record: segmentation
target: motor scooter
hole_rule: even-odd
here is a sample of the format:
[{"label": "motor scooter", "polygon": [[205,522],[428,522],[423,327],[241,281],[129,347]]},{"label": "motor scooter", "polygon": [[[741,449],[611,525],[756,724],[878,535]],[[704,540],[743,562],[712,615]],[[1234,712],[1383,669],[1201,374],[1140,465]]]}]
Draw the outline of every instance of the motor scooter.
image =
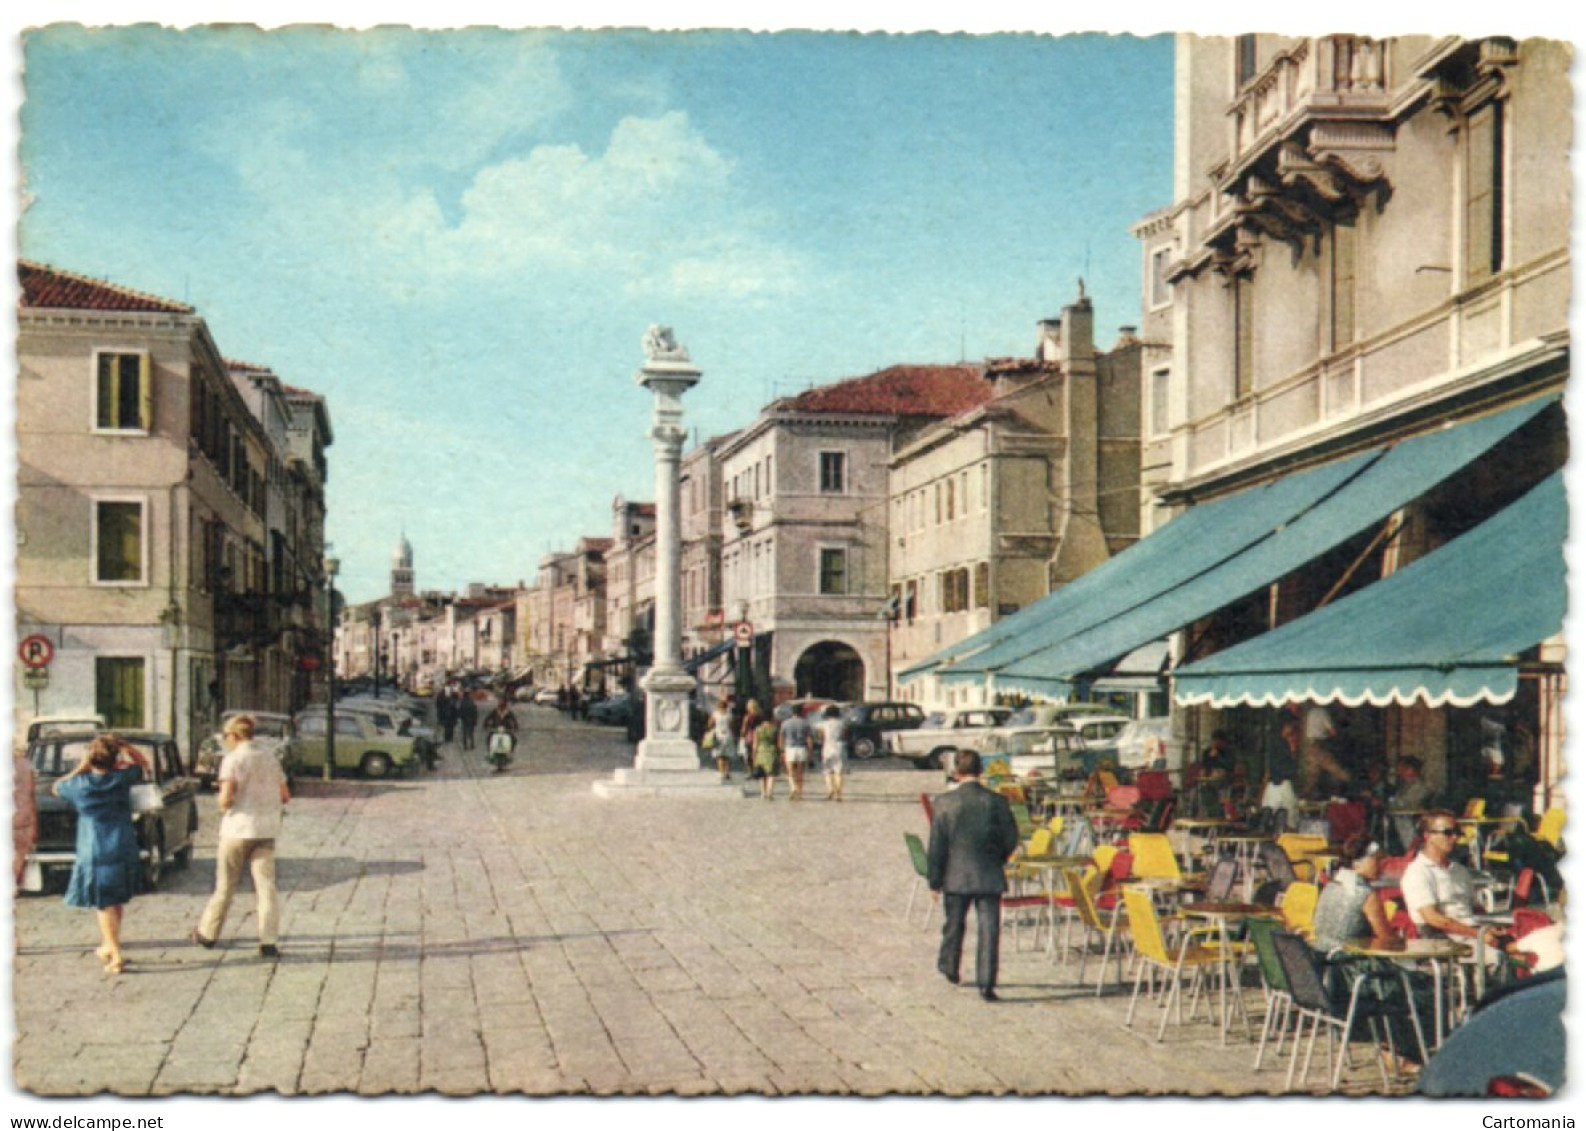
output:
[{"label": "motor scooter", "polygon": [[510,731],[504,728],[495,728],[490,731],[487,740],[487,757],[492,767],[492,772],[498,773],[503,771],[513,760],[516,738]]}]

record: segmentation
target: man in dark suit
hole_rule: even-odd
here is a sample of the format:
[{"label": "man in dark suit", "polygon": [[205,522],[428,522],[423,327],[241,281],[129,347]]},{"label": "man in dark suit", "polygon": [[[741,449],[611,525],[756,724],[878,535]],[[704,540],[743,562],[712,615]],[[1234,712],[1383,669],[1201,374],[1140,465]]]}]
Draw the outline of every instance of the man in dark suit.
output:
[{"label": "man in dark suit", "polygon": [[983,1000],[998,1001],[995,990],[999,953],[1001,895],[1006,889],[1004,866],[1021,841],[1008,799],[980,785],[980,758],[974,750],[958,750],[953,757],[954,786],[935,801],[928,852],[930,889],[943,898],[944,921],[937,969],[953,984],[959,983],[959,967],[968,910],[974,904],[978,933],[976,980]]}]

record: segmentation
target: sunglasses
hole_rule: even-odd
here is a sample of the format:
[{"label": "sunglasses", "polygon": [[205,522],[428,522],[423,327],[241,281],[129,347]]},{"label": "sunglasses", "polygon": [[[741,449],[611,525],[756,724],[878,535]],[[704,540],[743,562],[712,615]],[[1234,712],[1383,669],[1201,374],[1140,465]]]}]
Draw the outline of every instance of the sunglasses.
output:
[{"label": "sunglasses", "polygon": [[1449,828],[1427,829],[1427,835],[1457,836],[1460,830],[1456,827],[1454,828]]}]

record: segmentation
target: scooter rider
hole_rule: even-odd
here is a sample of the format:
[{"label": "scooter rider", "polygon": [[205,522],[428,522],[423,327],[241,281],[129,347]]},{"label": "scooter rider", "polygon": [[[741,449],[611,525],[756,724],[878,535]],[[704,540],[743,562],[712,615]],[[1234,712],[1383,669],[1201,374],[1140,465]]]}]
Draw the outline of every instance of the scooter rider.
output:
[{"label": "scooter rider", "polygon": [[[519,724],[506,699],[501,699],[484,721],[483,725],[487,738],[487,750],[491,745],[488,740],[498,732],[507,732],[511,741],[511,750],[515,752],[519,730]],[[495,761],[497,756],[491,751],[491,760]]]}]

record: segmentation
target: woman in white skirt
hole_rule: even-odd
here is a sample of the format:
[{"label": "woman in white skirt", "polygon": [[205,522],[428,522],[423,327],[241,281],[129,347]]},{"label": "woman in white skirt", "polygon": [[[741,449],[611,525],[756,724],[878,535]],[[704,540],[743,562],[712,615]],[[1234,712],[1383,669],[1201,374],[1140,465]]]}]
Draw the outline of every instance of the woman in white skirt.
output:
[{"label": "woman in white skirt", "polygon": [[849,728],[842,716],[842,708],[835,705],[825,707],[818,729],[821,743],[822,769],[826,783],[828,800],[842,801],[844,775],[846,770],[849,740]]}]

